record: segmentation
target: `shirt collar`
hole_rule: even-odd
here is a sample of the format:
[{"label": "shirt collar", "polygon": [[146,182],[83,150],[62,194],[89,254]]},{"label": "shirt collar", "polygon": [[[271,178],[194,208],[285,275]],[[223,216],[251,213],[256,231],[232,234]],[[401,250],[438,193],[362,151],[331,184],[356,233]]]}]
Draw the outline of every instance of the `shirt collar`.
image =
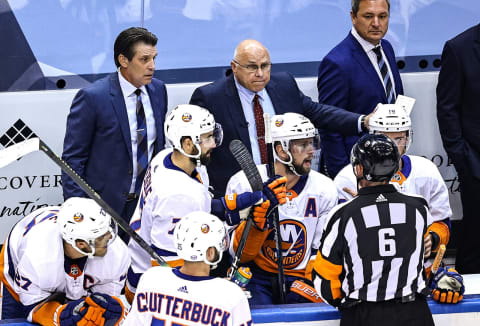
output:
[{"label": "shirt collar", "polygon": [[360,44],[365,52],[367,53],[371,51],[376,47],[379,46],[381,46],[381,41],[377,46],[372,44],[366,40],[361,37],[358,33],[354,27],[352,27],[351,33],[354,37]]},{"label": "shirt collar", "polygon": [[266,92],[265,88],[260,91],[256,93],[246,88],[239,83],[235,76],[234,77],[234,81],[240,96],[242,96],[248,100],[248,102],[253,102],[253,98],[257,93],[260,98],[260,100],[263,100],[265,97],[265,92]]},{"label": "shirt collar", "polygon": [[[132,96],[137,88],[124,78],[120,71],[120,69],[117,70],[120,86],[125,99],[129,97]],[[146,89],[145,85],[143,85],[139,88],[142,92],[142,94],[146,95]]]}]

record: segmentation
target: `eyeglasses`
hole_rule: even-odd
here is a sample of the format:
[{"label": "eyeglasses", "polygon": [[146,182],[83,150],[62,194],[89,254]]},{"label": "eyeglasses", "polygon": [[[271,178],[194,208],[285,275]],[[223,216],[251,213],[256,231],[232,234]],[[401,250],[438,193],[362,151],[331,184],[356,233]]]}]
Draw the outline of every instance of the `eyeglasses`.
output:
[{"label": "eyeglasses", "polygon": [[245,69],[250,73],[254,73],[255,72],[259,69],[263,72],[269,72],[271,69],[272,64],[270,63],[264,63],[259,66],[255,64],[243,65],[236,61],[237,60],[232,60],[234,63],[241,67]]}]

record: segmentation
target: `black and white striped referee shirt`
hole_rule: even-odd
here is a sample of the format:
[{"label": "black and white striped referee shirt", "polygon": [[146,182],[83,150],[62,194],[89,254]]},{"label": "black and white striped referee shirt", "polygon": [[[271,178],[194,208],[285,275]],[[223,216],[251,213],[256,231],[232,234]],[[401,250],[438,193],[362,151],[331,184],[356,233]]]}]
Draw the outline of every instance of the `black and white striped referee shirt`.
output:
[{"label": "black and white striped referee shirt", "polygon": [[331,212],[326,224],[321,244],[316,259],[312,276],[316,290],[326,302],[338,306],[343,298],[358,299],[363,301],[378,302],[401,297],[425,291],[426,286],[423,265],[424,244],[423,239],[428,226],[433,222],[426,202],[422,197],[406,195],[398,192],[393,186],[388,184],[360,189],[358,196],[350,201],[338,206]]}]

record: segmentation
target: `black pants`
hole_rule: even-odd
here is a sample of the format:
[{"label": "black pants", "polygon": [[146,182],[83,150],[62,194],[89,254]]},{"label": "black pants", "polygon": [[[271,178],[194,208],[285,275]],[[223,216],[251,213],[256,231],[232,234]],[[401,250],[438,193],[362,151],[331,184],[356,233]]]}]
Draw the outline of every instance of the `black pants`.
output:
[{"label": "black pants", "polygon": [[392,300],[381,302],[363,302],[349,308],[341,309],[341,319],[340,326],[378,326],[382,325],[389,326],[430,326],[434,324],[431,312],[425,298],[421,297],[417,297],[415,301],[405,303],[397,302]]},{"label": "black pants", "polygon": [[477,232],[480,230],[480,214],[478,204],[480,201],[480,181],[471,175],[459,173],[460,188],[461,194],[461,199],[463,211],[463,219],[460,224],[460,233],[458,237],[458,246],[456,254],[456,259],[455,266],[458,272],[462,274],[467,274],[480,273],[480,239]]}]

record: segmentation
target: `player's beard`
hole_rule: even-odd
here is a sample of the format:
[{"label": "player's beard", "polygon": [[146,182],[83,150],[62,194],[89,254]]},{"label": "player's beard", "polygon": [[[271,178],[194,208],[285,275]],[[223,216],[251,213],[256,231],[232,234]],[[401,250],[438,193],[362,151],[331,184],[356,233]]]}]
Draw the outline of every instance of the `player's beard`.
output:
[{"label": "player's beard", "polygon": [[[211,151],[206,152],[208,153],[202,153],[200,156],[200,162],[201,164],[206,166],[210,163],[211,159]],[[191,162],[194,162],[192,163],[197,164],[197,159],[193,158],[190,158]]]},{"label": "player's beard", "polygon": [[[300,175],[306,175],[310,172],[311,168],[311,162],[313,158],[313,157],[311,158],[307,158],[303,160],[301,164],[300,164],[293,162],[292,163],[293,166],[297,174],[298,173]],[[310,161],[310,165],[309,167],[305,167],[304,164],[306,161]]]}]

